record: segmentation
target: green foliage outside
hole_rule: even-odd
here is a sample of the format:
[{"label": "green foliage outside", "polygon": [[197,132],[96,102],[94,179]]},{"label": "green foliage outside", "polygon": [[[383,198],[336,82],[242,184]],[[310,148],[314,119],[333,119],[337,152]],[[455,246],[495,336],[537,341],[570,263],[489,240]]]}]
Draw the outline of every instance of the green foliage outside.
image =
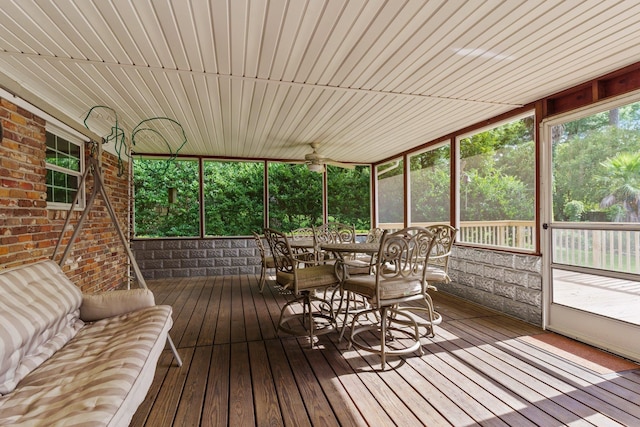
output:
[{"label": "green foliage outside", "polygon": [[377,185],[378,189],[377,193],[378,199],[377,203],[378,211],[378,218],[380,223],[404,223],[404,179],[403,175],[404,169],[403,165],[404,161],[400,159],[377,167]]},{"label": "green foliage outside", "polygon": [[322,224],[323,220],[322,193],[322,175],[311,171],[303,164],[269,163],[269,223],[270,227],[286,232],[302,227],[309,227]]},{"label": "green foliage outside", "polygon": [[[598,220],[640,222],[640,102],[558,126],[553,129],[553,199],[554,221]],[[533,220],[535,205],[535,154],[533,120],[531,116],[461,140],[460,197],[460,216],[462,221]],[[198,162],[193,160],[166,161],[135,159],[134,164],[135,208],[135,232],[138,237],[200,236]],[[236,162],[204,161],[204,206],[206,235],[247,235],[262,228],[264,222],[263,183],[263,162]],[[268,163],[269,186],[268,225],[286,232],[323,223],[322,175],[309,171],[303,164]],[[411,186],[411,214],[414,222],[448,221],[451,178],[449,172],[451,155],[449,145],[409,157]],[[370,229],[370,167],[358,167],[351,170],[327,166],[327,219],[355,225],[359,231]],[[404,186],[402,160],[377,168],[379,222],[403,222]],[[169,188],[174,188],[177,196],[173,203],[168,203]]]},{"label": "green foliage outside", "polygon": [[[134,174],[134,192],[135,204],[134,217],[135,237],[199,237],[199,195],[198,162],[191,160],[163,160],[135,159],[133,164]],[[169,203],[169,197],[170,189],[175,189],[176,196],[173,203]]]},{"label": "green foliage outside", "polygon": [[370,172],[371,168],[367,166],[358,166],[354,169],[348,169],[327,165],[328,208],[328,220],[347,224],[354,225],[357,231],[364,232],[368,231],[371,227],[371,223],[370,219],[371,215],[370,208],[371,203],[370,192]]},{"label": "green foliage outside", "polygon": [[462,221],[521,220],[533,220],[535,205],[535,146],[534,142],[533,115],[487,131],[476,134],[460,141],[461,160],[460,183],[460,217]]},{"label": "green foliage outside", "polygon": [[581,218],[584,212],[584,204],[580,201],[573,200],[565,204],[563,212],[567,217],[569,221],[580,221]]},{"label": "green foliage outside", "polygon": [[205,161],[203,165],[204,181],[205,236],[239,236],[250,235],[252,231],[262,230],[264,222],[264,206],[263,202],[264,184],[264,162],[235,162]]},{"label": "green foliage outside", "polygon": [[[305,165],[299,164],[269,163],[269,225],[273,228],[288,232],[297,228],[321,225],[323,221],[322,191],[322,174],[309,171]],[[327,165],[327,187],[328,221],[334,221],[352,225],[358,230],[365,231],[370,228],[370,167],[359,166],[354,169],[346,169]]]},{"label": "green foliage outside", "polygon": [[414,156],[409,157],[410,169],[411,195],[411,216],[412,222],[450,222],[450,146],[446,145]]},{"label": "green foliage outside", "polygon": [[[196,237],[200,235],[199,214],[199,182],[198,161],[134,159],[135,210],[135,237]],[[206,236],[248,236],[253,231],[260,232],[264,225],[264,162],[211,161],[207,160],[203,162],[204,227]],[[322,190],[322,175],[309,171],[304,164],[269,163],[269,225],[285,232],[301,227],[308,227],[323,223]],[[357,229],[364,231],[370,229],[369,167],[358,167],[352,170],[328,167],[328,189],[329,220],[355,225]],[[176,199],[169,204],[169,188],[175,188]]]},{"label": "green foliage outside", "polygon": [[[640,103],[633,103],[611,111],[607,111],[557,126],[553,130],[553,213],[555,221],[588,221],[639,222],[640,178]],[[578,202],[584,207],[580,216],[573,215],[571,206]]]},{"label": "green foliage outside", "polygon": [[614,207],[614,212],[617,211],[613,219],[617,221],[626,222],[640,222],[640,151],[631,153],[625,152],[619,154],[614,157],[608,159],[601,163],[604,173],[600,178],[602,182],[608,190],[608,194],[604,197],[600,203],[600,207],[607,208]]}]

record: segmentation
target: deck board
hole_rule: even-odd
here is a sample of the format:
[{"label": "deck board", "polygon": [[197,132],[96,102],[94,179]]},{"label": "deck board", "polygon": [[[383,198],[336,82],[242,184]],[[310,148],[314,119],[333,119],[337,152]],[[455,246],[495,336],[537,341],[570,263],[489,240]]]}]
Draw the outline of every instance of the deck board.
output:
[{"label": "deck board", "polygon": [[195,347],[195,351],[191,363],[191,367],[182,392],[176,414],[175,419],[180,421],[175,426],[190,426],[199,425],[202,408],[206,391],[207,382],[206,376],[200,374],[208,370],[211,360],[211,347]]},{"label": "deck board", "polygon": [[[202,420],[201,425],[206,427],[223,426],[228,424],[229,416],[229,406],[230,394],[229,390],[230,382],[230,344],[220,344],[212,347],[209,372],[207,384],[207,391],[204,404],[202,410]],[[206,371],[199,374],[206,376]]]},{"label": "deck board", "polygon": [[[271,339],[265,341],[265,346],[268,356],[277,399],[281,408],[304,408],[304,402],[298,387],[295,376],[295,368],[291,366],[287,357],[284,349],[280,340]],[[284,410],[281,412],[282,418],[282,424],[290,426],[302,426],[311,425],[309,418],[305,411],[290,411]]]},{"label": "deck board", "polygon": [[[560,357],[550,355],[537,347],[529,345],[515,339],[506,339],[500,341],[494,352],[504,358],[512,358],[512,364],[520,370],[531,370],[532,366],[536,368],[536,376],[546,380],[546,383],[586,404],[600,413],[604,413],[623,423],[634,422],[640,415],[640,407],[633,405],[627,405],[629,400],[639,402],[638,388],[634,390],[616,385],[613,381],[603,381],[603,377]],[[476,326],[467,327],[477,336],[483,333]],[[537,360],[544,360],[544,364],[538,363]],[[631,414],[634,418],[628,418],[627,413]],[[624,408],[623,412],[619,412],[619,408]],[[494,332],[490,328],[487,332]]]},{"label": "deck board", "polygon": [[300,344],[297,339],[290,338],[282,340],[284,350],[287,358],[292,368],[299,392],[311,424],[314,425],[339,425],[321,385],[317,380]]},{"label": "deck board", "polygon": [[[235,342],[231,344],[230,355],[230,372],[229,397],[230,395],[229,425],[246,426],[255,425],[253,397],[253,391],[248,346],[248,342]],[[238,320],[238,324],[242,323]]]},{"label": "deck board", "polygon": [[[640,369],[601,375],[562,357],[539,348],[520,338],[545,332],[539,328],[499,314],[441,292],[433,293],[436,310],[444,317],[433,338],[423,337],[424,355],[415,354],[387,359],[391,368],[380,372],[379,356],[348,347],[348,340],[337,341],[337,333],[322,334],[311,349],[307,338],[297,338],[277,333],[276,328],[281,308],[293,296],[268,280],[263,292],[258,292],[258,276],[243,276],[161,279],[148,282],[159,303],[173,306],[174,325],[170,333],[183,360],[183,367],[177,367],[167,346],[161,357],[151,387],[130,426],[312,426],[359,426],[416,425],[439,426],[627,425],[640,425]],[[373,333],[360,334],[364,340],[375,340]]]},{"label": "deck board", "polygon": [[[216,278],[209,278],[208,285],[211,289],[210,297],[209,298],[207,308],[203,316],[203,322],[199,329],[199,333],[196,345],[199,346],[209,346],[213,345],[221,303],[222,291],[222,286],[220,286],[222,279],[218,277]],[[193,328],[198,328],[195,324]]]},{"label": "deck board", "polygon": [[187,310],[192,310],[192,313],[185,328],[184,333],[178,346],[181,347],[194,347],[197,343],[201,332],[204,319],[214,287],[206,285],[206,282],[203,282],[201,292],[194,301],[195,294],[190,297],[189,306],[184,308]]}]

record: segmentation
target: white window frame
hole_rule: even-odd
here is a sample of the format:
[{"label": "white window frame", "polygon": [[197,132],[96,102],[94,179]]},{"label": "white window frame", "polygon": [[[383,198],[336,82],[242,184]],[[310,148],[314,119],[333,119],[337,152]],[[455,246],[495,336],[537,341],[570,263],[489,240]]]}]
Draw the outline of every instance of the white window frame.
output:
[{"label": "white window frame", "polygon": [[[70,143],[78,146],[80,155],[79,157],[80,165],[79,171],[75,171],[68,169],[46,162],[46,169],[51,170],[69,175],[72,175],[77,177],[80,189],[78,187],[79,196],[73,209],[80,210],[84,209],[86,202],[85,184],[82,181],[82,177],[85,171],[84,146],[84,141],[73,133],[66,130],[60,126],[53,123],[47,122],[46,129],[47,132],[64,139]],[[55,202],[47,200],[47,208],[59,210],[67,210],[71,207],[71,203],[67,203]]]}]

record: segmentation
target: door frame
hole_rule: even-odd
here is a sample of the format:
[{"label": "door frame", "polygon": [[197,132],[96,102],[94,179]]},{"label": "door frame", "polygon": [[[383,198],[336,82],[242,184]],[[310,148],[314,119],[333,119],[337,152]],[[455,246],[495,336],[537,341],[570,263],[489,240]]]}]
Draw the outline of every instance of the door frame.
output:
[{"label": "door frame", "polygon": [[[542,274],[542,320],[544,329],[556,332],[636,361],[640,361],[640,344],[629,346],[629,337],[638,336],[640,326],[563,305],[553,303],[553,292],[552,273],[554,268],[562,269],[562,265],[554,265],[552,258],[552,234],[554,229],[552,204],[553,200],[552,185],[551,129],[553,125],[574,120],[622,105],[640,101],[640,91],[636,91],[600,103],[590,105],[570,112],[542,120],[539,125],[541,162],[539,181],[540,185],[540,195],[539,212],[541,236]],[[597,274],[590,271],[589,274]]]}]

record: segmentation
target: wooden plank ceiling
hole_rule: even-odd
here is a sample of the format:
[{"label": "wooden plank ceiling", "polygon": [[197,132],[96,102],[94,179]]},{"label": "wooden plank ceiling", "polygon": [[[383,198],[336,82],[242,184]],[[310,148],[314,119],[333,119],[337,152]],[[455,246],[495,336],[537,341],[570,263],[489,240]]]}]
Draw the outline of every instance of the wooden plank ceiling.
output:
[{"label": "wooden plank ceiling", "polygon": [[[303,159],[312,141],[319,142],[319,152],[338,161],[374,163],[447,134],[628,65],[640,61],[640,2],[608,0],[468,0],[208,0],[118,0],[104,1],[68,0],[2,0],[0,11],[0,83],[7,88],[7,81],[35,95],[100,135],[109,135],[116,117],[129,141],[134,128],[148,118],[167,117],[182,125],[187,139],[179,154],[248,158]],[[138,153],[163,153],[176,150],[184,142],[171,123],[163,131],[137,133],[133,150]],[[153,121],[149,127],[168,121]]]}]

